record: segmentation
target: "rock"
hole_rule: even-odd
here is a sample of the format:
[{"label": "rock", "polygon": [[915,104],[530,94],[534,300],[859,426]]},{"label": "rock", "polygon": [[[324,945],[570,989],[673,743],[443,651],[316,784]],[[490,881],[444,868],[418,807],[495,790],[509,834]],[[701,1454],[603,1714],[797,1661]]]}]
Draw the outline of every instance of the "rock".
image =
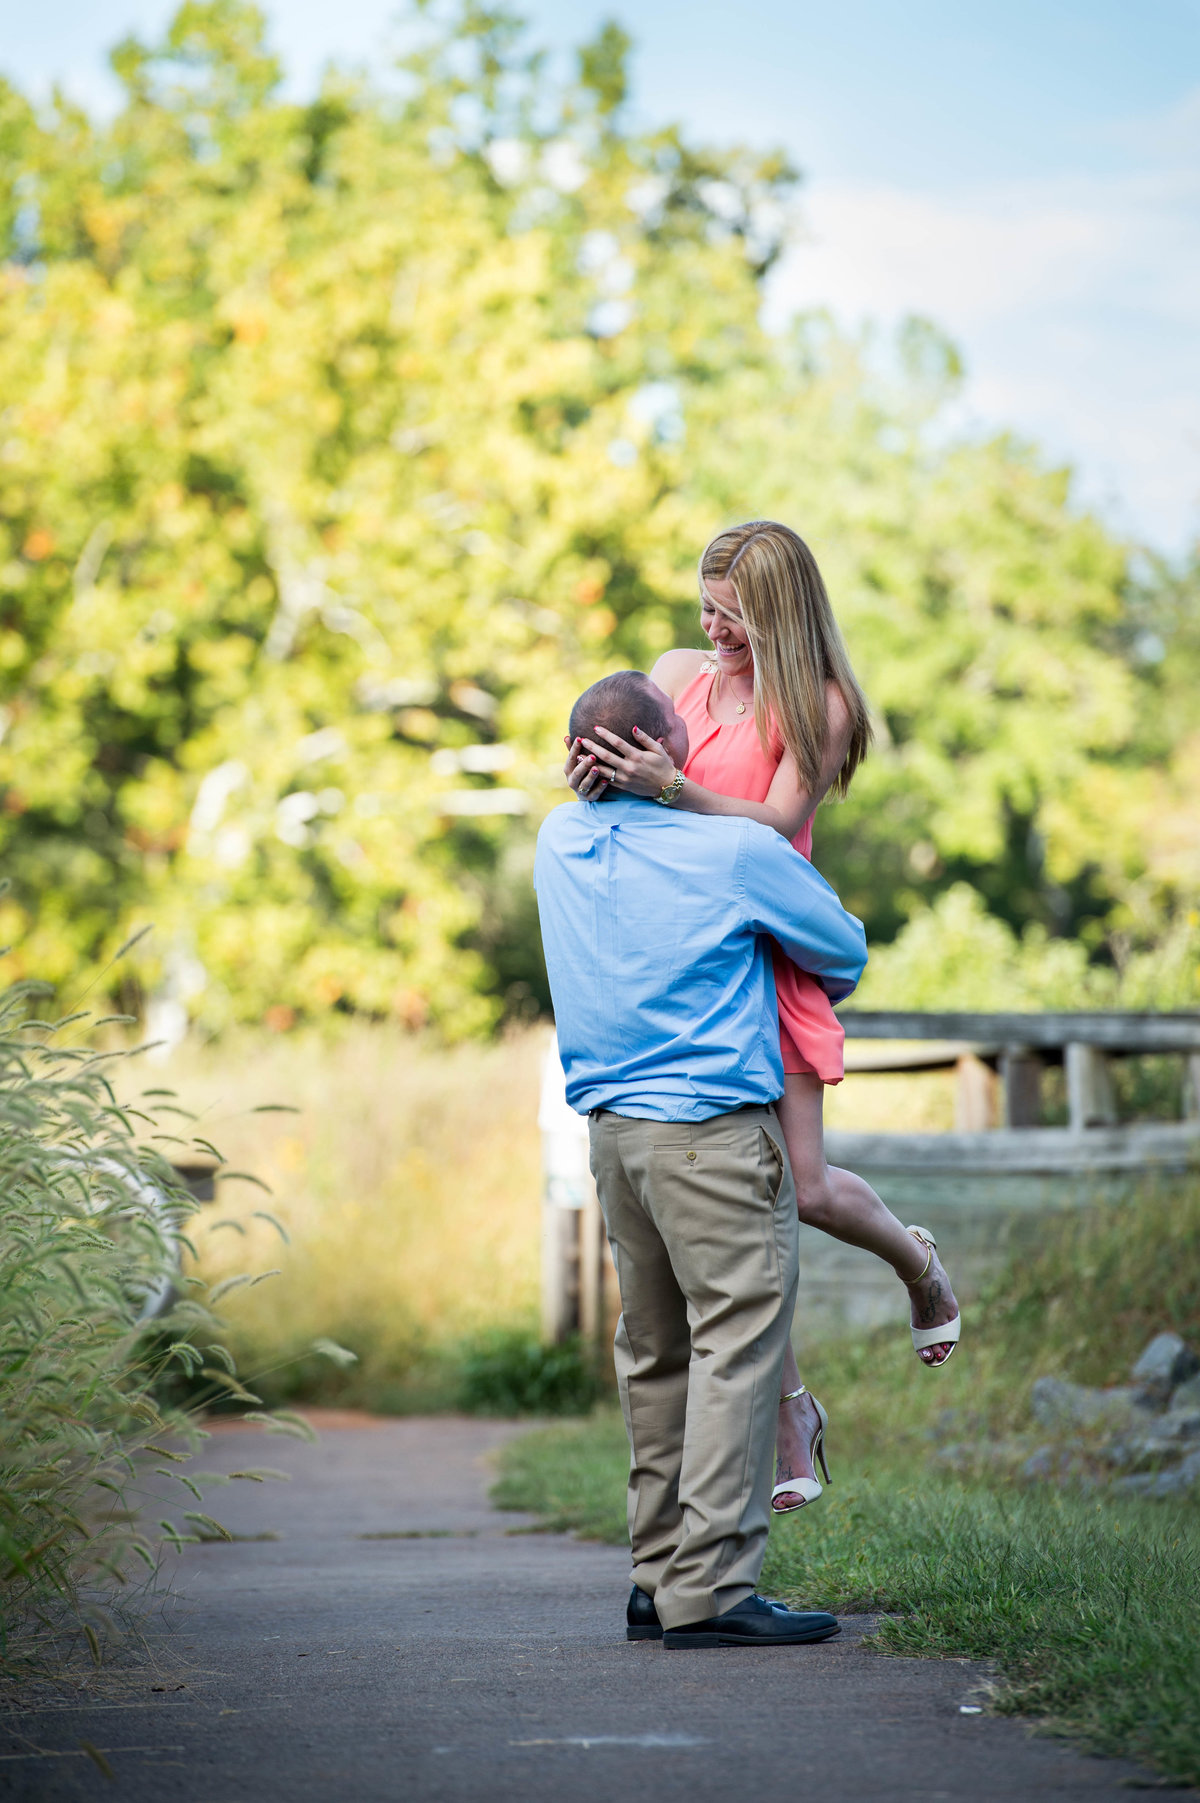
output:
[{"label": "rock", "polygon": [[1156,1432],[1178,1442],[1200,1441],[1200,1401],[1192,1406],[1178,1406],[1178,1390],[1172,1398],[1172,1405],[1156,1424]]},{"label": "rock", "polygon": [[1147,1406],[1147,1393],[1142,1386],[1123,1386],[1105,1390],[1092,1388],[1052,1377],[1043,1377],[1035,1381],[1032,1387],[1031,1405],[1034,1418],[1041,1426],[1054,1429],[1073,1428],[1105,1428],[1117,1431],[1131,1429],[1144,1414]]},{"label": "rock", "polygon": [[963,1430],[963,1411],[956,1408],[942,1408],[935,1416],[926,1431],[926,1438],[938,1445],[947,1445],[953,1435],[960,1434]]},{"label": "rock", "polygon": [[1115,1479],[1110,1487],[1113,1492],[1143,1496],[1158,1499],[1178,1496],[1200,1486],[1200,1448],[1173,1468],[1152,1473],[1136,1474]]},{"label": "rock", "polygon": [[1170,1407],[1172,1411],[1180,1409],[1200,1410],[1200,1374],[1175,1387],[1170,1400]]},{"label": "rock", "polygon": [[1039,1447],[1026,1458],[1020,1468],[1019,1476],[1027,1480],[1072,1485],[1077,1488],[1094,1489],[1097,1482],[1094,1449],[1079,1441],[1066,1441]]},{"label": "rock", "polygon": [[1111,1464],[1133,1470],[1175,1459],[1200,1444],[1200,1409],[1172,1409],[1165,1414],[1151,1418],[1146,1426],[1119,1434],[1104,1448],[1104,1455]]},{"label": "rock", "polygon": [[1015,1471],[1029,1453],[1029,1442],[1026,1438],[1009,1440],[953,1442],[937,1448],[931,1455],[932,1460],[940,1466],[963,1475],[977,1475],[998,1470]]},{"label": "rock", "polygon": [[1059,1448],[1049,1445],[1038,1448],[1027,1460],[1022,1468],[1022,1475],[1029,1480],[1045,1480],[1052,1479],[1060,1474],[1063,1455]]},{"label": "rock", "polygon": [[1148,1345],[1134,1366],[1131,1374],[1135,1381],[1164,1401],[1172,1390],[1200,1372],[1200,1359],[1177,1334],[1165,1332],[1156,1336]]}]

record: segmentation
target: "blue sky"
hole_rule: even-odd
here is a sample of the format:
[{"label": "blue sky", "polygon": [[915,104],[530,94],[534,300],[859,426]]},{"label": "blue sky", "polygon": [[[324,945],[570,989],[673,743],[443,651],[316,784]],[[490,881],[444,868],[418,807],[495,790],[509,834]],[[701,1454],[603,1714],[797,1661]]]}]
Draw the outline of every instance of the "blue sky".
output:
[{"label": "blue sky", "polygon": [[[680,119],[696,136],[785,147],[806,175],[798,210],[798,240],[773,279],[768,314],[824,303],[849,322],[919,311],[936,319],[961,345],[969,374],[962,416],[973,424],[1010,426],[1077,464],[1080,494],[1118,526],[1176,553],[1200,530],[1200,0],[1005,0],[863,0],[837,8],[801,0],[659,0],[655,5],[530,0],[523,8],[537,38],[562,59],[607,16],[618,17],[635,38],[634,105],[642,120]],[[105,48],[130,29],[153,35],[173,12],[172,0],[48,0],[5,21],[0,68],[27,90],[42,92],[57,78],[79,97],[106,103]],[[395,9],[387,0],[279,0],[266,8],[294,90],[311,89],[325,60],[373,61],[380,56]]]}]

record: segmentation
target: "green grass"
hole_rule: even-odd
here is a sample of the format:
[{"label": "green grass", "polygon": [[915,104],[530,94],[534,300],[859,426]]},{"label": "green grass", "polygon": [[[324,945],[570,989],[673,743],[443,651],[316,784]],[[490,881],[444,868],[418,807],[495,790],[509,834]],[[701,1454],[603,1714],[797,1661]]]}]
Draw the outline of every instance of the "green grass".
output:
[{"label": "green grass", "polygon": [[576,1530],[585,1538],[616,1544],[626,1543],[625,1487],[628,1468],[628,1448],[623,1420],[617,1409],[599,1408],[588,1421],[567,1423],[517,1438],[504,1447],[500,1457],[500,1476],[490,1494],[497,1509],[531,1510],[542,1517],[547,1529],[558,1531]]},{"label": "green grass", "polygon": [[[1041,1717],[1097,1751],[1142,1759],[1176,1782],[1200,1782],[1200,1498],[1167,1504],[1025,1485],[998,1469],[985,1482],[956,1476],[933,1457],[939,1438],[987,1447],[1012,1433],[1030,1435],[1029,1386],[1048,1370],[1093,1383],[1120,1381],[1152,1333],[1171,1326],[1200,1346],[1200,1270],[1180,1249],[1200,1242],[1200,1185],[1149,1191],[1124,1208],[1063,1218],[1048,1226],[1038,1247],[1015,1262],[988,1298],[967,1313],[964,1344],[945,1373],[925,1372],[895,1332],[806,1351],[801,1372],[831,1410],[830,1455],[835,1482],[816,1506],[773,1525],[762,1586],[798,1606],[886,1612],[875,1642],[882,1652],[989,1660],[998,1674],[992,1708]],[[586,1421],[549,1428],[506,1447],[493,1497],[498,1506],[532,1510],[550,1526],[618,1544],[625,1542],[624,1490],[628,1454],[620,1415],[605,1408]]]},{"label": "green grass", "polygon": [[877,1637],[885,1650],[908,1655],[967,1657],[994,1662],[999,1678],[993,1705],[1001,1712],[1039,1715],[1080,1736],[1093,1750],[1139,1757],[1179,1781],[1200,1778],[1200,1646],[1194,1630],[1200,1603],[1200,1527],[1194,1511],[1108,1502],[1050,1491],[992,1491],[945,1482],[930,1490],[856,1478],[840,1493],[827,1494],[812,1515],[776,1524],[762,1578],[767,1589],[800,1607],[888,1610]]}]

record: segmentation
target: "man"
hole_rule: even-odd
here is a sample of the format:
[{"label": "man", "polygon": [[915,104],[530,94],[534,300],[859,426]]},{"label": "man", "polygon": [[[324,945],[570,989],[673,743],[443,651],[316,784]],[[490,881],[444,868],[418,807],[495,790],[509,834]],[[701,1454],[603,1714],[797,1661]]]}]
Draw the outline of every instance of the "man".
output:
[{"label": "man", "polygon": [[[620,793],[554,810],[539,832],[535,884],[569,1102],[590,1117],[591,1162],[617,1268],[622,1304],[614,1355],[631,1451],[628,1503],[634,1586],[626,1619],[630,1638],[662,1637],[666,1647],[791,1644],[838,1633],[833,1615],[792,1612],[755,1594],[765,1549],[780,1372],[798,1284],[798,1224],[791,1173],[773,1105],[783,1092],[769,937],[821,981],[836,1001],[852,991],[865,963],[864,933],[820,876],[780,835],[749,819],[675,812],[665,803]],[[688,754],[687,730],[668,697],[639,672],[626,671],[599,681],[575,703],[569,737],[602,724],[627,740],[639,724],[682,766]]]}]

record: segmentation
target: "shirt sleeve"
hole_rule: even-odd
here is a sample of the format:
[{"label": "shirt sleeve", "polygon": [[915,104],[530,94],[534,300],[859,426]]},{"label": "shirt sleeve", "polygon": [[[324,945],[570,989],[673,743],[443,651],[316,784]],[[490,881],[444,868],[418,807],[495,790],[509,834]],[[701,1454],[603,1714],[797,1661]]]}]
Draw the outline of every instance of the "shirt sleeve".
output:
[{"label": "shirt sleeve", "polygon": [[835,892],[816,870],[776,832],[747,821],[743,849],[742,894],[746,923],[753,931],[773,937],[793,962],[818,980],[835,1003],[846,998],[858,984],[867,960],[865,934],[861,923],[843,908]]}]

